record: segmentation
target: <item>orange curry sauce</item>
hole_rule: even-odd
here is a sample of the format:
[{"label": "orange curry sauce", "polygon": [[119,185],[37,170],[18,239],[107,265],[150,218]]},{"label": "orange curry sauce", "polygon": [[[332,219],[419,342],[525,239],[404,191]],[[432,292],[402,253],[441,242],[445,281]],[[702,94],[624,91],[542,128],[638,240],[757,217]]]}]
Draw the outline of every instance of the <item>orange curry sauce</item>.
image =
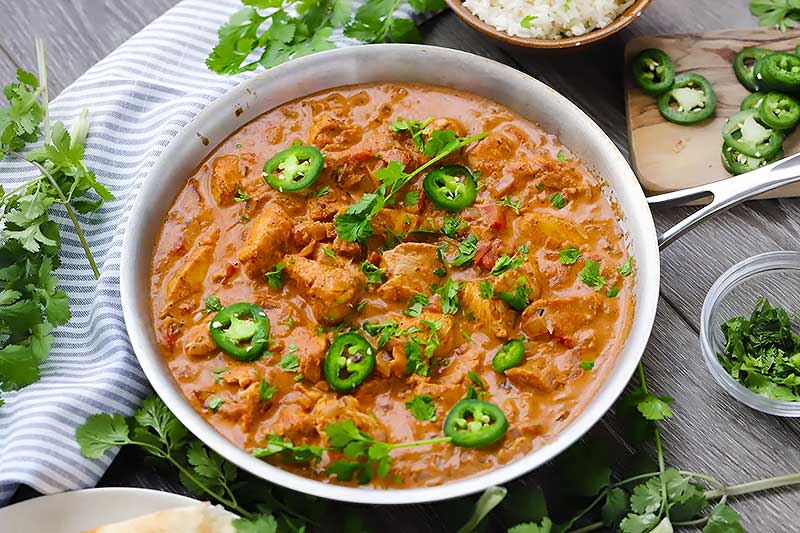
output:
[{"label": "orange curry sauce", "polygon": [[[622,231],[597,179],[553,136],[508,109],[478,96],[443,88],[409,84],[376,84],[338,88],[298,99],[263,114],[222,143],[187,182],[171,207],[156,245],[152,265],[152,314],[162,352],[174,377],[191,405],[227,438],[247,451],[264,445],[267,434],[278,434],[297,444],[326,445],[325,426],[347,418],[378,441],[397,442],[441,437],[445,414],[469,391],[471,370],[487,385],[482,398],[502,408],[510,425],[502,441],[486,449],[466,449],[443,443],[394,450],[391,473],[370,483],[378,487],[415,487],[436,485],[512,462],[553,438],[589,403],[609,372],[627,336],[634,312],[633,277],[623,277],[616,271],[627,259]],[[476,203],[456,214],[463,222],[455,240],[438,233],[409,234],[402,244],[386,249],[388,229],[399,235],[421,228],[439,230],[447,213],[435,207],[421,190],[423,171],[372,221],[376,231],[365,249],[336,237],[334,217],[379,184],[374,171],[397,159],[410,171],[427,161],[406,132],[392,133],[390,122],[399,118],[424,120],[430,116],[432,129],[453,129],[460,137],[486,132],[489,136],[447,157],[443,163],[464,165],[480,175]],[[374,373],[350,395],[331,391],[320,371],[326,350],[338,332],[354,328],[376,347],[378,341],[360,328],[361,324],[395,320],[405,329],[429,319],[442,323],[429,377],[405,373],[404,336],[394,338],[378,351]],[[212,314],[202,314],[204,297],[214,294],[226,305],[252,301],[266,310],[271,323],[269,353],[255,362],[240,362],[222,353],[208,334]],[[306,191],[282,193],[265,184],[261,175],[264,162],[296,140],[318,147],[326,157],[320,178]],[[521,313],[499,300],[481,297],[478,283],[487,279],[497,290],[507,290],[522,275],[533,290],[531,304]],[[437,276],[437,244],[447,243],[446,258],[453,260],[458,243],[473,231],[479,242],[473,265],[448,269],[446,277]],[[492,369],[491,359],[504,341],[525,336],[525,361],[503,375]],[[457,314],[442,315],[439,296],[432,296],[431,284],[443,284],[448,276],[462,283]],[[321,464],[311,467],[270,458],[278,466],[317,479],[336,482],[321,471],[342,456],[327,451]],[[499,255],[514,253],[521,244],[530,247],[526,262],[500,277],[488,273]],[[430,394],[436,406],[436,421],[418,421],[404,404],[418,394]],[[578,278],[587,258],[599,262],[606,287],[593,290]],[[368,285],[359,267],[367,259],[386,271],[385,283]],[[415,292],[430,296],[430,303],[417,319],[402,314]],[[281,261],[285,264],[283,289],[270,289],[265,274]],[[558,253],[571,245],[583,253],[574,265],[561,264]],[[290,351],[299,359],[298,372],[288,372],[277,364]],[[261,379],[278,389],[267,402],[258,398]],[[225,400],[214,413],[205,404],[211,394]],[[403,204],[408,190],[420,191],[417,205]],[[568,202],[557,210],[549,198],[559,191]],[[519,213],[500,203],[504,197],[520,203]],[[583,370],[581,361],[595,361],[593,370]],[[616,298],[606,294],[613,285],[620,289]],[[237,188],[250,197],[236,202]],[[329,193],[313,197],[326,186]]]}]

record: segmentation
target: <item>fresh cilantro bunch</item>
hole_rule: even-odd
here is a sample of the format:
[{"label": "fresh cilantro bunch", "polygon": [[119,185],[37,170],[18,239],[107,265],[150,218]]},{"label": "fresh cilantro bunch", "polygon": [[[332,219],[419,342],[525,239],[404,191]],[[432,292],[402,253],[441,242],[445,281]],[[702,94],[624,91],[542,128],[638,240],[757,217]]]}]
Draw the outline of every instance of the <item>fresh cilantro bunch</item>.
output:
[{"label": "fresh cilantro bunch", "polygon": [[[86,214],[98,210],[104,201],[113,199],[113,195],[96,178],[84,163],[84,150],[89,128],[87,111],[82,112],[69,133],[63,123],[57,121],[51,128],[47,119],[47,93],[43,42],[37,41],[37,51],[41,81],[30,72],[17,70],[17,81],[6,86],[3,91],[10,107],[0,109],[0,159],[14,157],[26,160],[40,172],[39,176],[9,191],[0,188],[0,331],[0,392],[19,389],[39,380],[39,365],[48,356],[53,340],[52,329],[70,320],[69,302],[65,293],[57,288],[58,280],[52,273],[60,264],[61,239],[58,226],[49,218],[50,208],[59,204],[69,215],[95,276],[99,278],[99,272],[74,211]],[[21,153],[29,143],[37,141],[43,135],[45,144],[26,153]]]},{"label": "fresh cilantro bunch", "polygon": [[127,419],[120,415],[100,414],[91,416],[76,430],[76,439],[84,456],[95,459],[116,447],[130,445],[135,446],[177,469],[181,483],[194,495],[206,497],[229,508],[240,516],[234,523],[237,533],[276,533],[280,531],[301,532],[313,522],[305,516],[291,509],[274,495],[270,486],[247,478],[241,474],[236,466],[216,454],[190,435],[187,430],[159,398],[154,396],[146,399],[132,417]]},{"label": "fresh cilantro bunch", "polygon": [[785,32],[790,28],[794,28],[800,21],[800,0],[750,0],[750,10],[753,15],[759,17],[759,26],[765,26],[776,27]]},{"label": "fresh cilantro bunch", "polygon": [[723,367],[732,377],[753,391],[764,396],[779,400],[790,401],[800,401],[800,338],[791,331],[792,319],[785,309],[771,306],[767,300],[760,299],[749,318],[742,316],[732,318],[723,323],[721,328],[726,340],[725,346],[718,358]]},{"label": "fresh cilantro bunch", "polygon": [[[410,19],[394,16],[402,0],[368,0],[353,14],[352,0],[241,0],[245,7],[232,15],[228,22],[218,30],[218,42],[206,60],[207,67],[218,74],[234,74],[255,69],[259,66],[270,68],[295,58],[336,47],[330,39],[334,31],[343,28],[344,35],[368,43],[383,42],[389,38],[394,42],[421,42],[421,36],[414,22]],[[410,0],[410,5],[419,12],[443,9],[445,5],[443,0]]]}]

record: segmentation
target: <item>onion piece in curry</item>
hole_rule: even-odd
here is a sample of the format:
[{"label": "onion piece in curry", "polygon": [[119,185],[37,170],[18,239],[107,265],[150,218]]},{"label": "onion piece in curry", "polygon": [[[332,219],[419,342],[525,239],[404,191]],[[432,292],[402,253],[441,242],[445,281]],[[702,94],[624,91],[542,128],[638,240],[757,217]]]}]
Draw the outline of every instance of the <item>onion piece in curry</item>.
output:
[{"label": "onion piece in curry", "polygon": [[[377,441],[393,443],[441,438],[446,414],[464,396],[476,396],[501,408],[509,423],[502,440],[484,448],[462,448],[447,442],[391,450],[391,473],[369,480],[370,486],[399,488],[437,485],[511,462],[550,441],[589,403],[610,370],[626,338],[634,312],[633,280],[621,266],[629,262],[621,228],[597,178],[548,132],[504,107],[465,92],[413,84],[373,84],[338,88],[295,100],[265,113],[223,142],[188,180],[165,219],[152,262],[152,314],[161,349],[173,375],[190,404],[227,438],[248,451],[263,447],[270,434],[299,445],[328,446],[325,427],[348,419]],[[422,142],[435,130],[452,130],[458,138],[486,133],[486,137],[449,154],[440,164],[465,166],[478,179],[474,203],[455,212],[439,209],[422,190],[426,171],[414,177],[372,218],[373,235],[360,244],[337,236],[336,217],[380,185],[376,171],[398,160],[408,173],[429,161],[409,132],[391,125],[399,119],[427,121]],[[204,298],[215,294],[223,306],[249,301],[265,310],[270,322],[268,351],[255,361],[241,361],[222,353],[208,333],[215,313],[203,313]],[[363,336],[375,349],[377,359],[369,377],[348,393],[334,392],[323,377],[323,361],[333,339],[350,330]],[[265,162],[294,143],[316,147],[324,156],[323,170],[311,187],[293,192],[275,190],[261,178]],[[337,482],[323,470],[343,456],[337,451],[325,451],[316,465],[294,463],[274,454],[268,461],[307,477]],[[493,369],[493,357],[511,339],[524,339],[524,357],[508,359]],[[408,342],[422,345],[422,368],[408,364]],[[436,408],[420,418],[409,407],[416,395]]]}]

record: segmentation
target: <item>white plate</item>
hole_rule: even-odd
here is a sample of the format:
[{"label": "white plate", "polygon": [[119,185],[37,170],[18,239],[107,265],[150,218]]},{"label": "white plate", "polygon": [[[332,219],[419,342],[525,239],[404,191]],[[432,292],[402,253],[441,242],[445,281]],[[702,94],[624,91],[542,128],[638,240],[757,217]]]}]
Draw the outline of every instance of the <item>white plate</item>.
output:
[{"label": "white plate", "polygon": [[77,533],[111,523],[130,519],[147,514],[170,508],[190,505],[198,501],[176,494],[146,489],[132,488],[98,488],[62,493],[35,498],[0,509],[0,530],[4,533]]}]

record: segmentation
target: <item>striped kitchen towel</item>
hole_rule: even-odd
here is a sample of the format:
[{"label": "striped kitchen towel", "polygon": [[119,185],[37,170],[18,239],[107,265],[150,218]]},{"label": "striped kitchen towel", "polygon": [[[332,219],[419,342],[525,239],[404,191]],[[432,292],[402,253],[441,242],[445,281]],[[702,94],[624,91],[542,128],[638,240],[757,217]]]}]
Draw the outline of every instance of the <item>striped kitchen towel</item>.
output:
[{"label": "striped kitchen towel", "polygon": [[[203,62],[216,41],[216,31],[242,4],[237,0],[183,0],[88,71],[50,103],[51,119],[64,121],[68,127],[84,108],[89,109],[91,128],[86,150],[86,164],[116,194],[116,201],[107,202],[99,212],[79,218],[103,275],[96,282],[65,212],[56,209],[52,216],[60,226],[63,239],[62,265],[57,271],[63,289],[68,293],[73,316],[69,323],[56,329],[52,352],[42,368],[42,380],[20,391],[3,395],[7,404],[0,409],[0,506],[7,502],[21,483],[45,494],[94,486],[112,461],[112,453],[96,461],[82,457],[74,437],[75,430],[89,416],[102,411],[130,415],[150,389],[128,341],[123,320],[119,289],[121,244],[129,214],[143,181],[166,145],[204,107],[237,84],[257,73],[221,76],[208,70]],[[7,189],[36,176],[24,162],[10,160],[0,163],[0,183]],[[359,44],[342,36],[340,29],[333,37],[338,46]],[[398,11],[411,16],[411,10],[405,3]]]}]

